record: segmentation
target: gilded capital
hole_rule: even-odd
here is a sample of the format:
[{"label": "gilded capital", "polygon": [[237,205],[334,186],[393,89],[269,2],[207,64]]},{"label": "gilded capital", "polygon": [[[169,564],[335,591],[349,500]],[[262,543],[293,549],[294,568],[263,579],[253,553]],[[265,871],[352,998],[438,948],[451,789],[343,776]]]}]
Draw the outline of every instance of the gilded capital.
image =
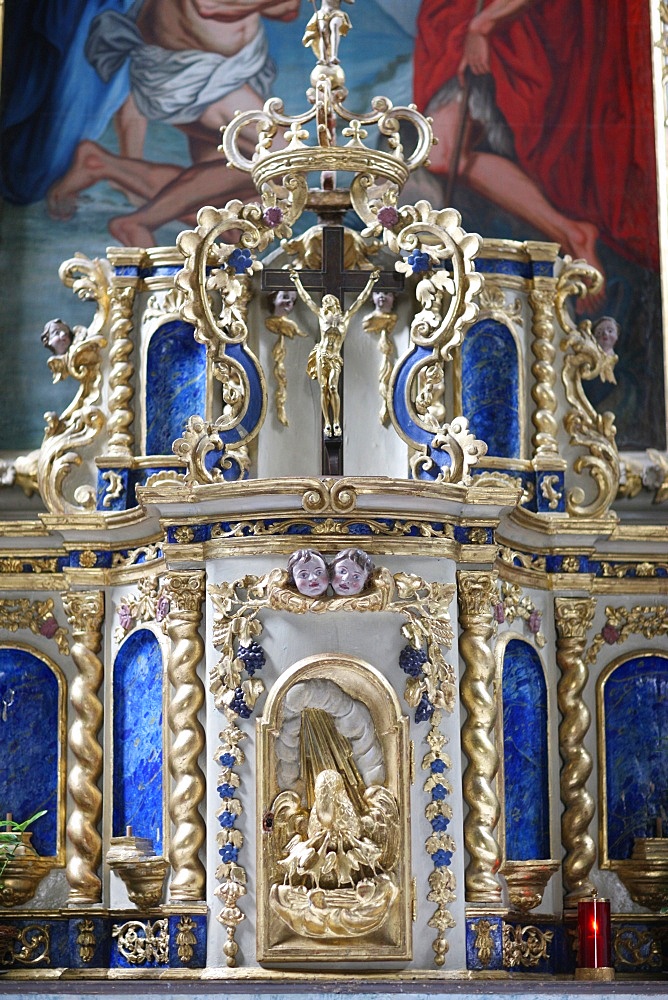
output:
[{"label": "gilded capital", "polygon": [[204,582],[204,573],[200,571],[169,573],[163,580],[163,592],[170,602],[170,610],[169,615],[173,618],[184,612],[200,612],[205,593]]},{"label": "gilded capital", "polygon": [[588,630],[591,626],[596,608],[596,600],[592,598],[555,598],[555,621],[558,637],[562,639],[585,639]]},{"label": "gilded capital", "polygon": [[482,573],[462,571],[457,573],[459,602],[462,615],[480,617],[481,621],[492,620],[492,603],[496,596],[496,572]]},{"label": "gilded capital", "polygon": [[104,595],[102,591],[88,591],[79,593],[75,592],[63,594],[63,605],[74,636],[90,633],[99,633],[104,617]]}]

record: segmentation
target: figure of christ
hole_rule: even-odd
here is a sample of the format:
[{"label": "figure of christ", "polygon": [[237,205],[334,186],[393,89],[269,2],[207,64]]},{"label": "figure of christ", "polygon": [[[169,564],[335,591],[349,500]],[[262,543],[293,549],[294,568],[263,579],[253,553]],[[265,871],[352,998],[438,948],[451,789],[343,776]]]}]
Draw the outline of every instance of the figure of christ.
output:
[{"label": "figure of christ", "polygon": [[[417,106],[431,116],[439,143],[430,154],[431,171],[445,175],[453,172],[477,193],[536,227],[575,258],[583,258],[602,271],[596,245],[599,237],[616,251],[648,268],[658,269],[658,242],[654,235],[656,203],[653,158],[652,109],[640,106],[651,99],[648,51],[642,55],[644,13],[636,0],[621,0],[617,10],[585,0],[563,0],[558,4],[535,0],[421,0],[414,64],[414,90]],[[649,96],[641,97],[646,83]]]},{"label": "figure of christ", "polygon": [[307,373],[311,379],[319,381],[321,399],[321,407],[324,423],[324,434],[326,438],[340,437],[342,433],[340,418],[341,405],[339,383],[343,367],[342,349],[351,319],[368,298],[379,275],[379,271],[372,272],[366,285],[353,304],[344,313],[338,298],[332,294],[325,294],[319,307],[303,286],[298,271],[292,270],[290,274],[301,299],[318,318],[320,330],[320,339],[310,354],[307,364]]},{"label": "figure of christ", "polygon": [[[221,129],[237,112],[260,108],[273,80],[273,67],[266,48],[260,15],[286,21],[296,18],[300,0],[144,0],[135,19],[109,10],[99,16],[94,38],[89,36],[89,59],[99,58],[99,72],[110,74],[106,17],[112,26],[122,22],[120,36],[130,37],[124,57],[130,58],[132,93],[116,117],[121,155],[114,154],[94,141],[80,142],[68,171],[51,186],[46,199],[53,218],[68,218],[76,211],[77,194],[101,180],[108,181],[142,205],[135,212],[109,220],[110,233],[124,245],[153,246],[155,228],[177,219],[193,225],[197,210],[205,204],[223,204],[232,198],[249,199],[256,193],[246,175],[224,170],[217,149]],[[185,169],[173,164],[148,162],[141,157],[147,118],[173,124],[187,135],[193,165]],[[257,137],[249,130],[240,137],[244,155],[252,155]],[[111,69],[118,69],[124,60],[116,60]]]}]

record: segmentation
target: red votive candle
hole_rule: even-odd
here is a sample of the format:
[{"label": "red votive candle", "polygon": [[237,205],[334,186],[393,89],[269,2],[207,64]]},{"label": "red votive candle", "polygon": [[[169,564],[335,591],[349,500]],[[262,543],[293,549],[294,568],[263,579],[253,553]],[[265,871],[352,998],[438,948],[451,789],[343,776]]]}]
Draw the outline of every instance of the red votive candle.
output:
[{"label": "red votive candle", "polygon": [[579,901],[578,906],[578,930],[579,944],[578,967],[588,969],[606,968],[611,966],[611,919],[610,900],[595,898]]}]

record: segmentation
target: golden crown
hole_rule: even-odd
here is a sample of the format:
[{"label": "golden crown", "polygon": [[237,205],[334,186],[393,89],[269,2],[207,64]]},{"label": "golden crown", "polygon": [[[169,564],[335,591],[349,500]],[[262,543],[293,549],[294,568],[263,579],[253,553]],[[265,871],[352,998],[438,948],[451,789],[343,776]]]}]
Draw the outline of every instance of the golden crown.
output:
[{"label": "golden crown", "polygon": [[[352,28],[348,15],[340,9],[342,0],[321,0],[321,5],[307,24],[302,43],[312,49],[317,61],[311,75],[306,97],[311,107],[304,112],[293,116],[286,115],[281,98],[269,98],[261,109],[237,113],[229,125],[222,130],[221,151],[225,154],[229,166],[250,174],[266,209],[280,204],[284,220],[289,226],[306,207],[317,207],[342,195],[368,225],[375,222],[379,206],[395,204],[411,172],[426,163],[434,139],[430,119],[419,113],[415,105],[395,107],[387,97],[375,97],[371,103],[371,112],[353,115],[344,105],[348,92],[345,86],[345,74],[338,60],[339,41]],[[259,137],[252,158],[245,156],[238,143],[241,131],[254,125]],[[406,156],[400,133],[402,123],[413,125],[415,140],[412,150]],[[339,170],[354,175],[348,192],[335,191],[335,176]],[[377,129],[378,148],[364,144],[370,126]],[[309,190],[307,177],[311,173],[320,173],[320,188]],[[336,143],[339,126],[342,137],[348,140],[343,146]],[[308,125],[315,125],[315,140],[311,136]]]}]

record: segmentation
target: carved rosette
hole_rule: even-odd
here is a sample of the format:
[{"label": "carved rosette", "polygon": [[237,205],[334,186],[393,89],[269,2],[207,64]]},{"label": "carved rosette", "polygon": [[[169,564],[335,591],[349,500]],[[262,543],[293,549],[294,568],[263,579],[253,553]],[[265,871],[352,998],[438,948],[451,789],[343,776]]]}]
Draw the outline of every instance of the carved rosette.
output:
[{"label": "carved rosette", "polygon": [[132,429],[135,414],[131,404],[134,393],[132,382],[134,367],[131,361],[134,345],[130,335],[133,328],[133,308],[136,292],[136,285],[125,285],[112,287],[110,307],[111,311],[110,346],[109,359],[111,367],[109,378],[109,413],[108,426],[109,438],[106,451],[110,455],[132,456],[134,440]]},{"label": "carved rosette", "polygon": [[593,499],[585,503],[585,490],[578,486],[569,491],[566,502],[567,511],[574,516],[599,517],[607,513],[617,494],[620,477],[620,463],[615,438],[614,413],[597,413],[584,392],[583,381],[600,377],[602,381],[615,382],[614,369],[617,357],[603,353],[591,332],[591,324],[588,320],[575,327],[566,307],[566,300],[574,294],[582,295],[600,288],[602,279],[598,271],[583,261],[575,261],[564,268],[558,280],[555,302],[557,315],[566,336],[560,345],[564,354],[562,376],[566,397],[570,407],[564,418],[564,426],[570,437],[570,443],[586,450],[587,454],[580,454],[573,463],[573,471],[577,474],[587,472],[595,483],[596,493]]},{"label": "carved rosette", "polygon": [[198,719],[198,713],[204,703],[204,687],[196,672],[204,654],[204,644],[199,632],[204,594],[204,572],[171,572],[165,579],[163,592],[169,601],[169,611],[165,620],[165,629],[171,642],[167,670],[172,692],[168,713],[169,725],[173,736],[169,753],[169,766],[172,782],[169,806],[172,829],[169,859],[172,870],[170,901],[204,900],[205,884],[205,870],[198,856],[205,839],[206,827],[198,809],[205,793],[205,778],[198,761],[205,745],[204,729]]},{"label": "carved rosette", "polygon": [[562,718],[559,728],[559,746],[563,763],[560,780],[561,798],[565,808],[562,817],[562,840],[566,853],[563,863],[563,881],[566,892],[565,905],[574,906],[580,899],[589,897],[594,889],[589,874],[595,859],[595,844],[588,831],[594,812],[594,800],[586,787],[593,765],[591,756],[585,748],[584,741],[590,725],[590,713],[583,699],[583,694],[588,678],[588,671],[584,659],[587,632],[591,625],[596,605],[594,598],[555,598],[555,621],[557,633],[557,661],[561,674],[557,690],[559,708]]},{"label": "carved rosette", "polygon": [[535,428],[532,438],[535,458],[549,457],[551,464],[558,455],[557,439],[558,425],[556,417],[557,403],[555,390],[556,376],[554,365],[555,357],[553,316],[554,300],[554,289],[532,290],[529,296],[529,301],[532,311],[532,350],[535,359],[531,368],[533,379],[531,393],[535,408],[532,413],[532,422]]},{"label": "carved rosette", "polygon": [[81,466],[84,460],[83,453],[105,427],[106,417],[100,405],[102,380],[101,367],[101,350],[108,344],[103,333],[109,317],[111,273],[108,261],[94,260],[79,255],[61,264],[59,274],[64,284],[72,288],[81,299],[97,301],[97,311],[89,329],[77,328],[74,341],[65,355],[49,358],[49,364],[56,382],[70,376],[80,383],[78,394],[59,418],[54,412],[46,414],[47,425],[44,439],[39,455],[37,472],[40,493],[50,512],[58,514],[77,513],[95,508],[95,489],[91,484],[80,485],[70,498],[64,494],[65,481],[74,468]]},{"label": "carved rosette", "polygon": [[499,819],[500,809],[495,789],[495,782],[499,761],[494,739],[496,704],[491,694],[495,670],[495,660],[489,642],[494,630],[492,601],[496,593],[496,574],[461,571],[457,574],[461,624],[460,653],[466,667],[461,682],[461,699],[468,713],[462,728],[462,747],[469,760],[463,778],[463,794],[469,808],[464,824],[464,841],[470,857],[465,876],[467,902],[498,904],[501,898],[501,886],[497,875],[502,855],[494,834]]},{"label": "carved rosette", "polygon": [[78,672],[70,687],[70,701],[74,718],[68,737],[68,746],[75,760],[68,777],[68,788],[74,807],[67,825],[67,834],[71,849],[67,864],[67,877],[70,887],[69,904],[101,902],[102,888],[98,872],[102,856],[102,840],[98,830],[102,808],[102,795],[97,785],[102,773],[103,752],[98,737],[103,717],[103,707],[98,695],[103,679],[103,665],[99,656],[102,640],[101,628],[104,616],[104,594],[100,591],[63,594],[63,603],[74,638],[70,653]]}]

